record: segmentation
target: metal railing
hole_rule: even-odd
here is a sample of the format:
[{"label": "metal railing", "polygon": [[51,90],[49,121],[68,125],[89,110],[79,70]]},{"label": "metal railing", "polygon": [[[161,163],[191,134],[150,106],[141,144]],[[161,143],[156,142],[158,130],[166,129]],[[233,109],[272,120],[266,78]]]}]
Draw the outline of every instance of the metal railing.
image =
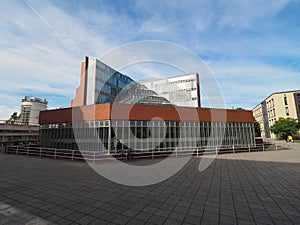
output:
[{"label": "metal railing", "polygon": [[131,159],[148,158],[153,158],[165,157],[170,156],[175,157],[187,155],[192,155],[196,156],[218,154],[232,153],[251,152],[259,151],[276,150],[289,149],[289,143],[276,143],[274,144],[268,143],[260,145],[243,147],[231,146],[226,146],[221,148],[216,146],[194,147],[161,148],[158,150],[155,149],[147,151],[142,150],[119,150],[111,154],[107,154],[107,152],[99,151],[81,150],[61,149],[40,147],[24,146],[8,146],[4,147],[4,153],[8,154],[12,154],[43,157],[49,157],[57,159],[60,158],[64,159],[79,160],[83,160],[83,159],[91,161],[106,160],[112,159],[112,157],[122,160],[126,161]]}]

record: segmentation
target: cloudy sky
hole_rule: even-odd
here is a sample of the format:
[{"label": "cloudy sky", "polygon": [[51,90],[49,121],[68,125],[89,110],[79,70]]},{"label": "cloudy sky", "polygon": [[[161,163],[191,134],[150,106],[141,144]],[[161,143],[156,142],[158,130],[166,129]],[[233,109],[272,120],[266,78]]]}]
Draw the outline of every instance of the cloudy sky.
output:
[{"label": "cloudy sky", "polygon": [[[273,1],[268,0],[196,1],[128,1],[111,1],[107,0],[83,1],[72,0],[66,1],[55,0],[49,1],[33,0],[17,1],[1,1],[0,14],[0,119],[6,119],[15,111],[19,111],[21,100],[24,96],[47,98],[50,108],[69,106],[79,81],[80,69],[80,63],[86,55],[98,58],[121,45],[136,41],[149,40],[159,40],[174,43],[188,49],[204,61],[214,74],[221,88],[227,108],[240,107],[251,109],[271,93],[278,91],[300,89],[300,1],[279,0]],[[161,77],[173,75],[178,75],[176,70],[146,64],[128,75],[137,80],[141,77]]]}]

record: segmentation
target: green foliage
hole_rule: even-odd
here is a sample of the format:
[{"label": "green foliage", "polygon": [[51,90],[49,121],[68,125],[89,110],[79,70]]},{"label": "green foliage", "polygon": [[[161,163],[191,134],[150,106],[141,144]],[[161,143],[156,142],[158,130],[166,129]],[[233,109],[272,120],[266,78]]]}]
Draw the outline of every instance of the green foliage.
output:
[{"label": "green foliage", "polygon": [[255,137],[261,137],[261,134],[260,125],[256,120],[253,116],[254,124]]},{"label": "green foliage", "polygon": [[279,120],[274,123],[270,128],[271,132],[272,132],[275,134],[281,135],[285,137],[288,135],[292,135],[297,133],[299,130],[299,124],[297,121],[297,120],[290,118],[279,118]]},{"label": "green foliage", "polygon": [[236,107],[238,108],[232,108],[235,110],[245,110],[245,109],[241,107]]}]

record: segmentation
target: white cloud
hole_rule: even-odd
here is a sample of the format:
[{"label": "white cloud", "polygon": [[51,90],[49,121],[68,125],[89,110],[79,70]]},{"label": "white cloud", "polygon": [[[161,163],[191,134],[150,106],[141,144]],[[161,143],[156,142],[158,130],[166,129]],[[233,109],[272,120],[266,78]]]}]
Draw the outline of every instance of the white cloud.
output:
[{"label": "white cloud", "polygon": [[251,61],[228,61],[223,63],[217,62],[212,62],[210,65],[212,70],[215,74],[221,85],[221,88],[223,92],[225,101],[228,108],[235,107],[241,107],[251,109],[270,94],[278,91],[299,90],[299,84],[298,80],[300,76],[300,72],[292,71],[277,66],[264,64]]},{"label": "white cloud", "polygon": [[17,112],[18,114],[20,113],[20,109],[17,107],[9,107],[6,105],[0,105],[0,120],[5,120],[9,119],[10,115],[14,114],[13,113],[13,112]]},{"label": "white cloud", "polygon": [[[6,118],[11,114],[10,110],[21,101],[20,96],[42,94],[46,97],[54,94],[62,96],[66,96],[71,100],[74,94],[79,80],[80,68],[80,63],[86,54],[96,54],[110,48],[108,42],[103,42],[100,35],[95,35],[92,31],[84,26],[84,22],[57,8],[49,2],[29,2],[29,6],[24,2],[5,2],[0,9],[1,20],[0,21],[0,39],[1,43],[0,54],[1,81],[0,86],[1,92],[9,94],[1,97],[2,108],[1,119]],[[69,106],[67,102],[65,106]],[[8,109],[4,109],[5,105]]]},{"label": "white cloud", "polygon": [[[225,1],[134,1],[123,7],[124,2],[78,2],[72,6],[69,2],[35,1],[2,1],[0,9],[0,68],[1,76],[0,91],[2,117],[6,118],[11,114],[10,110],[20,105],[21,98],[26,94],[51,96],[51,107],[61,106],[63,99],[72,99],[79,81],[80,63],[85,55],[100,57],[118,45],[137,40],[152,39],[170,41],[188,48],[197,54],[203,56],[216,74],[224,93],[225,99],[229,104],[239,104],[252,107],[255,102],[273,92],[279,90],[293,89],[299,86],[299,56],[300,48],[298,44],[300,36],[299,28],[278,20],[277,15],[291,2],[286,0],[271,1],[241,1],[235,0]],[[167,69],[144,67],[140,64],[135,69],[135,73],[145,77],[150,76],[159,77],[163,74],[169,74]],[[114,59],[117,63],[128,60],[121,56]],[[52,93],[57,95],[57,106]],[[141,59],[144,55],[137,55],[136,60]],[[172,57],[179,57],[174,52]],[[65,106],[70,102],[66,101]]]}]

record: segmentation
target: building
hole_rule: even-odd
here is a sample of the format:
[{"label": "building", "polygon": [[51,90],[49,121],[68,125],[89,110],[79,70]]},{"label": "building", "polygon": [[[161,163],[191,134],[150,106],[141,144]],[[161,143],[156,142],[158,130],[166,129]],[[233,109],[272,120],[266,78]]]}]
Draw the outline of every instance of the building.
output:
[{"label": "building", "polygon": [[271,133],[270,128],[279,118],[292,118],[300,121],[300,90],[294,90],[296,91],[277,92],[273,93],[260,103],[253,109],[253,115],[256,120],[260,125],[261,131],[261,137],[266,138],[277,138],[275,134]]},{"label": "building", "polygon": [[11,116],[6,122],[7,124],[26,125],[31,125],[38,126],[39,118],[39,112],[47,109],[47,103],[46,99],[43,99],[25,96],[25,97],[22,101],[21,108],[21,112],[18,116],[18,112],[14,112]]},{"label": "building", "polygon": [[39,126],[24,125],[8,124],[0,124],[0,147],[16,145],[37,144],[39,140]]},{"label": "building", "polygon": [[253,118],[251,111],[243,110],[232,110],[185,107],[179,107],[171,105],[162,106],[154,105],[110,103],[102,104],[43,111],[40,113],[40,145],[44,147],[74,149],[79,149],[101,151],[106,154],[117,153],[125,149],[130,149],[134,151],[164,151],[180,147],[184,148],[214,146],[225,147],[227,146],[246,147],[255,145],[254,137]]},{"label": "building", "polygon": [[47,109],[47,103],[46,99],[35,98],[26,96],[25,97],[22,101],[20,119],[20,124],[23,125],[38,125],[39,123],[39,112]]},{"label": "building", "polygon": [[107,65],[96,59],[91,57],[85,57],[85,61],[83,63],[82,61],[81,70],[80,84],[76,91],[75,98],[71,102],[71,107],[89,105],[104,103],[112,103],[124,87],[131,83],[135,83],[135,81],[129,77],[115,70]]},{"label": "building", "polygon": [[[76,90],[75,97],[71,102],[71,107],[97,104],[118,102],[129,103],[133,103],[137,101],[141,104],[156,104],[155,101],[162,102],[166,102],[179,106],[200,107],[200,98],[199,77],[197,73],[184,75],[162,79],[140,83],[136,82],[132,78],[117,71],[97,59],[90,57],[86,57],[84,62],[82,62],[81,69],[80,85]],[[132,93],[133,89],[135,91],[135,95],[133,96],[125,94]],[[153,100],[148,102],[147,98]],[[147,97],[144,93],[148,92]]]},{"label": "building", "polygon": [[200,95],[199,76],[197,72],[193,74],[188,74],[177,76],[161,79],[148,81],[141,84],[145,85],[148,89],[155,91],[158,95],[163,97],[169,101],[173,104],[179,106],[196,107],[200,107]]},{"label": "building", "polygon": [[[129,77],[118,72],[94,58],[86,57],[82,64],[80,84],[76,91],[75,97],[71,103],[71,107],[67,108],[43,111],[40,112],[40,145],[43,147],[63,149],[75,149],[100,151],[105,154],[112,154],[127,150],[143,152],[148,151],[156,151],[161,152],[173,150],[177,148],[213,147],[214,148],[234,146],[239,147],[255,146],[253,117],[252,111],[200,108],[200,98],[198,73],[142,83],[138,83]],[[177,106],[184,105],[189,107]]]}]

